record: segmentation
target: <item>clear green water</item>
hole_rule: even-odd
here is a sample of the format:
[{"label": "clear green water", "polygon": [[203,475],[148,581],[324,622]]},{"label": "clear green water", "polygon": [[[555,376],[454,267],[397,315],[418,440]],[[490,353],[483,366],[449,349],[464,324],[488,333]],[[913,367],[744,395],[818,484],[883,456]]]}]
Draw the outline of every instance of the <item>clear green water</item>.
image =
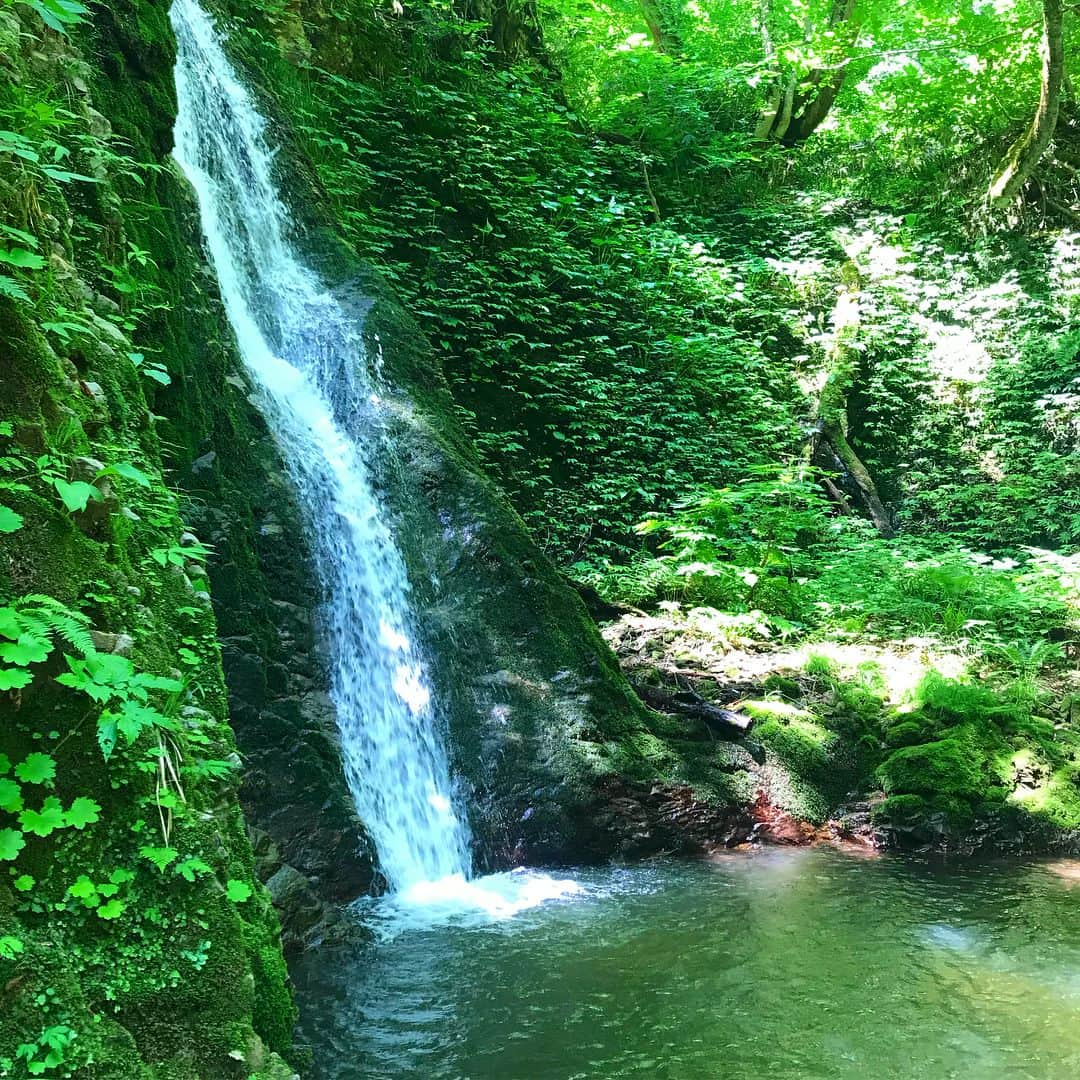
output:
[{"label": "clear green water", "polygon": [[858,859],[829,851],[773,851],[699,865],[671,864],[576,874],[587,895],[553,903],[486,926],[415,929],[351,952],[312,955],[298,973],[304,1038],[315,1051],[315,1075],[324,1080],[468,1078],[472,1080],[558,1080],[629,1077],[668,1080],[779,1078],[1080,1079],[1080,889],[1046,863],[934,867],[892,859]]}]

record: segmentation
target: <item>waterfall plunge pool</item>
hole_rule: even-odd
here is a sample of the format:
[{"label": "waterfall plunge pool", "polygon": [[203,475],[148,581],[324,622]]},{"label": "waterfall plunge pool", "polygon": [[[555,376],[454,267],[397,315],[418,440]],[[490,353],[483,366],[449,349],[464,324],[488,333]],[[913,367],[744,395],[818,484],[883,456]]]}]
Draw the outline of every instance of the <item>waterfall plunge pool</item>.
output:
[{"label": "waterfall plunge pool", "polygon": [[358,917],[394,926],[368,945],[307,955],[294,970],[301,1009],[300,1041],[311,1046],[318,1080],[604,1080],[627,1077],[663,1080],[900,1080],[1074,1079],[1080,1075],[1080,863],[1005,862],[932,865],[888,857],[866,860],[830,850],[767,849],[700,864],[662,863],[568,873],[578,888],[526,910],[465,919],[406,919],[373,905]]}]

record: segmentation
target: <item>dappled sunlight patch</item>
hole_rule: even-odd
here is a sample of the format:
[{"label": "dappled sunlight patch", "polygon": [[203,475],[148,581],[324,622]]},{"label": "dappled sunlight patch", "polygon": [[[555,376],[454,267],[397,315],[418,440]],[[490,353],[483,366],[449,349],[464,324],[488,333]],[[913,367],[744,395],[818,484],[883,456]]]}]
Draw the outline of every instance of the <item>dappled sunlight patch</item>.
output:
[{"label": "dappled sunlight patch", "polygon": [[742,701],[742,710],[759,720],[777,719],[788,725],[794,726],[805,734],[811,734],[820,746],[829,734],[812,722],[812,714],[786,701],[773,699]]},{"label": "dappled sunlight patch", "polygon": [[1080,885],[1080,859],[1069,858],[1056,860],[1041,864],[1046,870],[1055,875],[1068,885]]},{"label": "dappled sunlight patch", "polygon": [[1044,762],[1040,761],[1030,748],[1025,748],[1002,756],[997,761],[997,771],[1003,782],[1010,791],[1008,800],[1032,812],[1045,811],[1053,780],[1049,768]]},{"label": "dappled sunlight patch", "polygon": [[1080,770],[1071,762],[1055,770],[1025,750],[1013,757],[1011,780],[1013,786],[1008,799],[1011,803],[1061,829],[1072,830],[1080,829]]},{"label": "dappled sunlight patch", "polygon": [[971,327],[956,325],[917,315],[913,319],[925,335],[928,347],[927,358],[931,371],[937,376],[936,394],[939,401],[957,401],[959,393],[956,383],[967,384],[979,383],[993,364],[993,358]]}]

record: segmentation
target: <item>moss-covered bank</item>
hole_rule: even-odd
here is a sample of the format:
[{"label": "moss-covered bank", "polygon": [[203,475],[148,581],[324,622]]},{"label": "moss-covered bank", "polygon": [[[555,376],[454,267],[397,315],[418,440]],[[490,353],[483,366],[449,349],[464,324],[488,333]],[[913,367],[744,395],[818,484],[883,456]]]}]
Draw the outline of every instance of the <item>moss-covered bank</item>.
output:
[{"label": "moss-covered bank", "polygon": [[162,5],[120,3],[64,33],[48,28],[28,6],[0,9],[0,202],[6,275],[0,305],[0,451],[6,524],[0,540],[0,648],[5,664],[0,713],[0,1074],[186,1080],[293,1075],[278,1053],[288,1051],[294,1016],[273,908],[254,875],[254,858],[237,799],[238,771],[201,545],[188,529],[166,473],[176,453],[154,415],[179,399],[185,370],[228,363],[220,314],[201,298],[213,292],[198,256],[189,196],[168,160],[172,109],[170,34]]}]

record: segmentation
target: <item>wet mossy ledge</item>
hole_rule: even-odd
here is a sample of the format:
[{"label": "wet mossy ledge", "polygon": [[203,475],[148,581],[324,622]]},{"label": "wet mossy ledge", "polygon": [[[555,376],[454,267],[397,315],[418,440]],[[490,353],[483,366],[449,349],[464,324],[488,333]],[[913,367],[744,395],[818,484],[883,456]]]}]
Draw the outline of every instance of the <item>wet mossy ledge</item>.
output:
[{"label": "wet mossy ledge", "polygon": [[228,719],[216,624],[208,593],[206,554],[170,478],[178,450],[155,414],[168,410],[186,371],[234,363],[201,258],[189,194],[167,159],[172,115],[171,38],[163,6],[120,3],[64,33],[48,27],[28,5],[0,9],[0,128],[5,129],[0,191],[6,260],[0,299],[0,655],[0,1076],[80,1076],[120,1080],[216,1080],[227,1077],[285,1080],[296,1071],[285,1060],[295,1019],[274,909],[255,873],[255,858],[239,805],[240,762]]}]

